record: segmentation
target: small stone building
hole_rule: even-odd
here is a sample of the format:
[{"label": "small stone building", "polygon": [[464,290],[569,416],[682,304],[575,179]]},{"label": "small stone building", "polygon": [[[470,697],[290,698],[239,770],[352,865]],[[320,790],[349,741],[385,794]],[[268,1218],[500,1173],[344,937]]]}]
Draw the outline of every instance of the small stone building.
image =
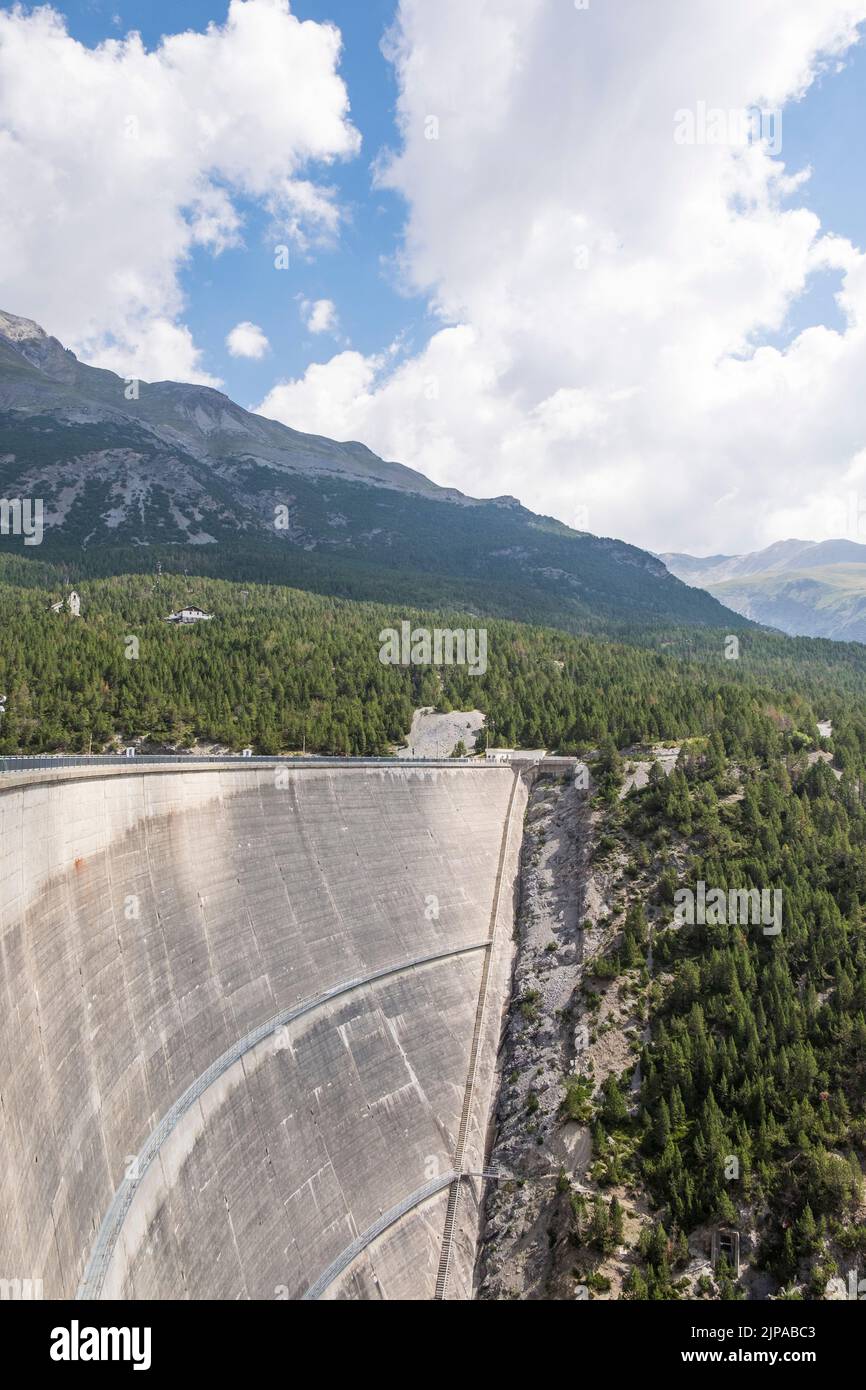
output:
[{"label": "small stone building", "polygon": [[183,624],[188,624],[203,621],[209,621],[213,619],[213,615],[208,613],[196,606],[191,605],[167,616],[165,621]]}]

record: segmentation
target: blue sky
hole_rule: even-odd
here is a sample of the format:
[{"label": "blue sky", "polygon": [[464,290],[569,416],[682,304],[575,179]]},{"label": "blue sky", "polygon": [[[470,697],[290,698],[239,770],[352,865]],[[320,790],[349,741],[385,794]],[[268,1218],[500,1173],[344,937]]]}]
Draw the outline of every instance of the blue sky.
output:
[{"label": "blue sky", "polygon": [[[337,304],[343,337],[365,354],[381,352],[400,334],[409,350],[432,331],[424,301],[398,290],[392,262],[405,216],[404,201],[392,191],[374,188],[370,165],[379,151],[398,141],[394,120],[395,78],[380,48],[381,38],[394,20],[395,0],[294,0],[292,11],[298,18],[334,23],[344,37],[340,71],[348,86],[352,120],[364,143],[359,157],[329,166],[325,179],[336,186],[347,217],[337,247],[307,256],[291,255],[291,274],[274,279],[269,260],[261,255],[269,219],[254,203],[238,200],[245,219],[244,246],[214,257],[205,251],[196,252],[181,276],[187,302],[184,318],[204,352],[203,366],[223,381],[226,392],[245,406],[260,401],[276,377],[301,375],[309,362],[331,355],[335,340],[310,336],[300,318],[298,296],[310,302],[325,298]],[[71,35],[90,46],[136,29],[148,47],[157,46],[163,34],[207,27],[210,22],[224,23],[227,5],[205,0],[183,0],[182,5],[155,0],[131,4],[86,0],[55,5],[67,18]],[[225,348],[226,333],[239,321],[253,321],[263,329],[273,349],[263,361],[233,358]]]},{"label": "blue sky", "polygon": [[[436,328],[423,300],[399,287],[393,263],[407,209],[399,194],[373,186],[371,166],[377,153],[400,143],[395,123],[395,74],[381,50],[381,39],[394,20],[397,0],[293,0],[292,11],[300,18],[336,24],[344,38],[340,71],[348,86],[352,120],[364,139],[360,157],[330,167],[327,177],[337,188],[347,216],[337,247],[308,256],[293,256],[291,276],[280,279],[278,295],[268,263],[259,254],[268,221],[256,204],[240,202],[245,221],[244,246],[214,257],[204,251],[195,253],[181,277],[188,302],[184,317],[204,351],[203,366],[224,381],[227,393],[247,406],[263,398],[275,377],[298,377],[311,361],[324,360],[335,347],[331,337],[318,341],[304,329],[297,297],[312,302],[326,297],[338,306],[343,339],[365,354],[380,353],[399,337],[407,352],[417,348]],[[802,101],[785,108],[782,157],[790,169],[812,166],[812,176],[798,200],[815,211],[825,227],[866,245],[866,178],[850,176],[851,145],[866,131],[866,60],[862,51],[851,56],[843,69],[821,75]],[[71,35],[89,46],[136,29],[148,47],[157,46],[163,34],[224,22],[227,6],[207,0],[115,4],[107,0],[55,4],[67,18]],[[816,273],[806,296],[794,305],[783,330],[759,335],[756,342],[784,345],[801,329],[819,322],[836,328],[842,322],[834,298],[840,276]],[[267,336],[273,351],[260,361],[231,357],[224,344],[228,330],[239,321],[255,321]]]},{"label": "blue sky", "polygon": [[[866,530],[866,284],[866,0],[658,0],[593,0],[582,10],[563,0],[293,0],[236,0],[236,4],[56,0],[65,29],[41,11],[0,5],[0,183],[17,191],[0,212],[0,307],[36,318],[90,361],[136,377],[218,381],[232,398],[303,430],[356,440],[475,496],[514,494],[538,511],[658,550],[743,551],[792,535],[820,538]],[[735,113],[757,104],[783,107],[781,160],[788,178],[810,167],[811,177],[779,193],[779,163],[767,152],[676,141],[676,112],[704,103]],[[274,274],[275,222],[287,228],[308,195],[288,274]],[[259,357],[231,355],[225,337],[246,322],[262,330],[268,349]],[[334,302],[338,327],[314,334],[302,318],[317,301]],[[140,144],[125,143],[120,129],[130,110],[141,118]],[[401,34],[392,62],[381,50],[386,30]],[[372,172],[390,154],[387,188]],[[337,228],[330,239],[315,234],[332,214]],[[338,59],[325,24],[343,34]],[[145,53],[124,39],[140,32]]]},{"label": "blue sky", "polygon": [[[821,75],[803,99],[785,108],[782,159],[793,169],[811,167],[811,176],[798,196],[800,201],[815,212],[825,227],[863,247],[866,243],[866,182],[863,153],[866,124],[866,57],[862,47],[852,51],[844,67]],[[819,322],[838,328],[842,321],[833,297],[839,285],[838,274],[816,275],[811,292],[792,309],[788,332],[772,340],[786,342],[795,331]]]}]

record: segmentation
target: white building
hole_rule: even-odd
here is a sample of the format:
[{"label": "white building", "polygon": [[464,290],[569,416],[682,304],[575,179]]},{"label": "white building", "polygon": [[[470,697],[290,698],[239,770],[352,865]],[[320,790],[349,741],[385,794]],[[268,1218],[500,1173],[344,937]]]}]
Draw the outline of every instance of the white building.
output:
[{"label": "white building", "polygon": [[212,620],[214,615],[208,613],[196,606],[187,606],[175,613],[168,615],[164,620],[171,622],[185,624]]},{"label": "white building", "polygon": [[486,761],[501,763],[509,763],[513,761],[530,761],[543,759],[546,755],[546,749],[526,750],[522,749],[489,747],[485,753]]},{"label": "white building", "polygon": [[80,607],[81,601],[79,596],[76,591],[72,590],[66,598],[51,605],[50,611],[57,614],[67,608],[73,616],[80,616]]}]

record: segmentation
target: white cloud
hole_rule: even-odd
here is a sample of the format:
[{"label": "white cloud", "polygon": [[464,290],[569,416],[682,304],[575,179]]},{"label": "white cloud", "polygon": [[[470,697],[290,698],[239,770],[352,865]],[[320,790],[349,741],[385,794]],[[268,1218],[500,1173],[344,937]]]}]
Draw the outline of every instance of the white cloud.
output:
[{"label": "white cloud", "polygon": [[[364,357],[344,352],[271,391],[261,408],[302,429],[355,438],[446,483],[480,495],[514,493],[539,510],[586,520],[597,533],[622,535],[658,549],[743,550],[789,533],[816,534],[824,514],[849,492],[866,438],[866,257],[845,239],[828,235],[801,201],[806,171],[784,168],[785,147],[775,160],[762,145],[685,145],[674,141],[676,113],[699,103],[731,113],[756,104],[775,109],[801,97],[821,69],[843,58],[866,14],[866,0],[730,0],[726,5],[630,0],[578,9],[563,0],[497,0],[475,7],[458,0],[402,0],[391,47],[399,81],[400,152],[380,168],[380,181],[404,194],[410,211],[398,268],[409,288],[426,294],[443,325],[414,357]],[[838,275],[845,332],[808,329],[784,351],[754,346],[781,328],[814,274],[829,267]]]},{"label": "white cloud", "polygon": [[[309,169],[355,153],[360,139],[349,121],[346,89],[337,72],[341,36],[332,25],[297,20],[284,0],[231,0],[225,24],[168,36],[149,52],[136,34],[89,49],[68,36],[62,16],[50,8],[0,11],[0,216],[0,306],[36,319],[90,361],[136,376],[209,381],[189,330],[178,321],[184,309],[178,274],[195,246],[216,254],[242,240],[242,201],[257,201],[273,218],[273,241],[306,245],[334,233],[340,220],[332,189],[311,179]],[[273,245],[257,248],[268,266],[273,265]]]},{"label": "white cloud", "polygon": [[302,300],[300,306],[301,316],[309,332],[316,334],[328,333],[335,336],[339,327],[339,319],[334,302],[329,299],[320,299],[313,302]]},{"label": "white cloud", "polygon": [[231,356],[240,358],[261,359],[269,349],[270,344],[263,330],[257,325],[248,321],[243,321],[234,326],[227,336],[225,342]]},{"label": "white cloud", "polygon": [[327,434],[339,438],[364,438],[366,431],[367,413],[373,400],[371,392],[379,359],[367,358],[355,351],[344,351],[325,364],[314,364],[309,367],[302,381],[291,381],[275,386],[258,409],[263,415],[287,421],[300,418],[304,423],[299,427],[312,433]]}]

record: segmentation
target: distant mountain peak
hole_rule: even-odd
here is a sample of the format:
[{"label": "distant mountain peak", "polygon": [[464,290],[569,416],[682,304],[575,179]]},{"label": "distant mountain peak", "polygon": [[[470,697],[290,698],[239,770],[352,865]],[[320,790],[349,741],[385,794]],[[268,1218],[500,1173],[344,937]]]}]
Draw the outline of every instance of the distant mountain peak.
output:
[{"label": "distant mountain peak", "polygon": [[737,555],[717,554],[705,557],[673,552],[663,553],[658,556],[672,573],[690,583],[704,587],[759,574],[776,574],[800,572],[840,564],[866,564],[866,545],[842,537],[819,542],[791,538],[773,543],[761,550]]},{"label": "distant mountain peak", "polygon": [[660,556],[672,574],[692,586],[703,589],[740,614],[794,636],[819,636],[842,640],[866,641],[866,545],[844,537],[819,542],[793,539],[776,542],[762,550],[741,555],[715,555],[702,558],[684,554],[667,553]]},{"label": "distant mountain peak", "polygon": [[7,311],[0,310],[0,333],[12,342],[19,343],[32,339],[46,339],[48,336],[43,328],[33,320],[13,314]]}]

